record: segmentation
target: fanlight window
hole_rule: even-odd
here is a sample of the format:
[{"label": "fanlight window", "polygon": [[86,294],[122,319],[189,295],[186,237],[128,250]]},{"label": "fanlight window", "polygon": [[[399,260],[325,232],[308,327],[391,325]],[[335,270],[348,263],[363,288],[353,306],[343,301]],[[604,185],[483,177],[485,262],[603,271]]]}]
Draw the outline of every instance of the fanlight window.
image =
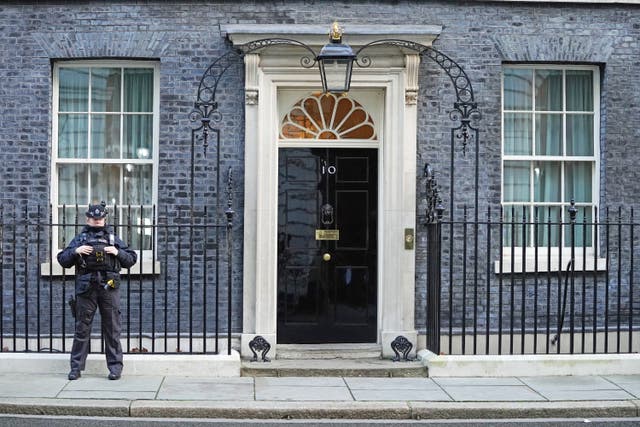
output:
[{"label": "fanlight window", "polygon": [[353,139],[376,140],[376,135],[374,123],[368,112],[356,101],[346,96],[339,96],[330,93],[326,94],[313,94],[297,102],[282,120],[279,136],[283,139],[307,139],[326,140]]}]

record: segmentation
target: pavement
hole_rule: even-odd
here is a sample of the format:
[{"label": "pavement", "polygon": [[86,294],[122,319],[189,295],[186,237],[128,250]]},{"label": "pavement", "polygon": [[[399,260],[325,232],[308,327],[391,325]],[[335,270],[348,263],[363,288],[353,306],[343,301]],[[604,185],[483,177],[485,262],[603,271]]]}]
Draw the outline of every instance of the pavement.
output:
[{"label": "pavement", "polygon": [[65,373],[5,373],[0,376],[0,414],[21,414],[126,417],[198,418],[309,419],[395,419],[544,418],[597,418],[638,417],[640,413],[640,375],[476,377],[389,377],[385,378],[337,376],[321,377],[211,377],[160,375],[124,375],[119,381],[109,381],[105,375],[85,374],[77,381],[69,381]]}]

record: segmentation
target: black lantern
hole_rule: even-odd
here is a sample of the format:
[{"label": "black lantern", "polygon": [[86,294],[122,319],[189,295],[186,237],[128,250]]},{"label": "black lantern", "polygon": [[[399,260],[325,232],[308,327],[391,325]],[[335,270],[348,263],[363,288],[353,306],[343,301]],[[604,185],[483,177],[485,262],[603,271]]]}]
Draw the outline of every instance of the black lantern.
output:
[{"label": "black lantern", "polygon": [[356,58],[356,56],[350,46],[342,42],[342,28],[336,23],[333,24],[330,34],[330,42],[323,47],[316,59],[318,62],[323,88],[323,92],[340,93],[345,93],[349,91],[351,79],[353,63]]}]

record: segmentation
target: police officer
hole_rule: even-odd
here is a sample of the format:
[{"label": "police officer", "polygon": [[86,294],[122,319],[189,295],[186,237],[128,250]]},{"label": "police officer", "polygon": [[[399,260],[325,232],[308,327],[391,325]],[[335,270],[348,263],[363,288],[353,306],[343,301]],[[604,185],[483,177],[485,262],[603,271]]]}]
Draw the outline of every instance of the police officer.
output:
[{"label": "police officer", "polygon": [[76,267],[75,289],[76,298],[75,309],[75,332],[70,361],[69,381],[80,378],[88,354],[93,318],[98,308],[102,319],[102,330],[105,342],[105,353],[110,380],[117,380],[122,376],[123,358],[120,337],[121,330],[119,300],[120,269],[132,267],[137,262],[137,254],[132,250],[105,225],[108,212],[104,201],[99,204],[90,204],[86,213],[87,223],[82,230],[57,257],[59,264],[65,268]]}]

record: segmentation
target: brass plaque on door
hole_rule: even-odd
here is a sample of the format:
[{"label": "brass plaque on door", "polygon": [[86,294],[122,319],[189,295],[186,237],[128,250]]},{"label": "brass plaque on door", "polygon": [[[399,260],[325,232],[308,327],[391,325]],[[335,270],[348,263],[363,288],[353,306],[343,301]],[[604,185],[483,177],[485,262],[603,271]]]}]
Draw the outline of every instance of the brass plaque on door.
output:
[{"label": "brass plaque on door", "polygon": [[339,240],[339,230],[335,229],[316,229],[315,234],[315,239],[318,240]]}]

